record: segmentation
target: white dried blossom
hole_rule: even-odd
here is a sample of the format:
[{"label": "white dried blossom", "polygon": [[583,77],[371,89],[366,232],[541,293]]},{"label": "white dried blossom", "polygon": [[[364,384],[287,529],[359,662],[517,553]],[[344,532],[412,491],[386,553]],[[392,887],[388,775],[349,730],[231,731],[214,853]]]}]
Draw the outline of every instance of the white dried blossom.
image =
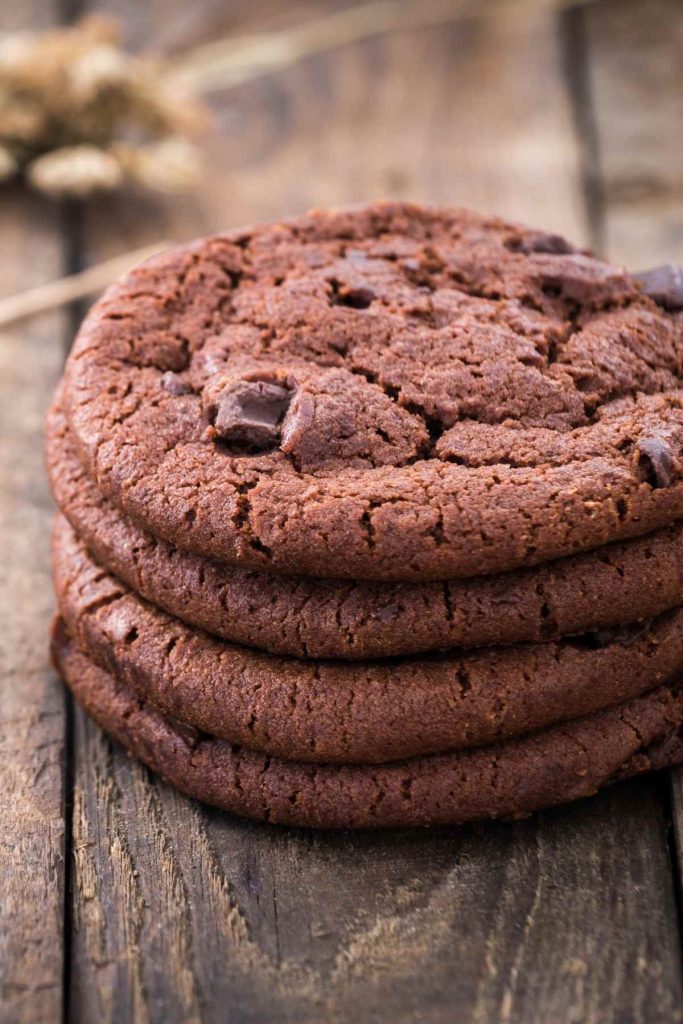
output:
[{"label": "white dried blossom", "polygon": [[20,68],[27,64],[33,56],[35,51],[35,36],[27,32],[19,32],[0,36],[0,72],[10,72]]},{"label": "white dried blossom", "polygon": [[[86,196],[95,191],[117,188],[129,179],[163,191],[181,191],[196,180],[198,170],[195,150],[177,136],[197,134],[208,127],[208,113],[198,98],[170,89],[167,63],[151,56],[127,54],[121,47],[119,26],[112,20],[94,15],[75,25],[38,32],[0,36],[0,147],[7,148],[6,176],[15,171],[29,183],[49,194]],[[0,160],[0,182],[5,173]]]},{"label": "white dried blossom", "polygon": [[38,189],[51,195],[68,195],[84,197],[97,191],[114,189],[122,183],[123,173],[121,166],[115,157],[101,149],[90,145],[81,145],[70,147],[62,147],[35,159],[29,165],[27,173],[29,181]]},{"label": "white dried blossom", "polygon": [[67,71],[73,94],[82,100],[89,100],[94,98],[105,88],[124,84],[131,78],[129,61],[122,51],[110,45],[102,45],[85,52],[77,58]]},{"label": "white dried blossom", "polygon": [[181,192],[187,190],[197,183],[200,175],[200,161],[196,147],[182,138],[170,137],[129,151],[127,163],[131,174],[138,182],[147,188],[163,192]]},{"label": "white dried blossom", "polygon": [[12,153],[7,147],[0,145],[0,181],[4,181],[14,176],[18,169],[18,164]]}]

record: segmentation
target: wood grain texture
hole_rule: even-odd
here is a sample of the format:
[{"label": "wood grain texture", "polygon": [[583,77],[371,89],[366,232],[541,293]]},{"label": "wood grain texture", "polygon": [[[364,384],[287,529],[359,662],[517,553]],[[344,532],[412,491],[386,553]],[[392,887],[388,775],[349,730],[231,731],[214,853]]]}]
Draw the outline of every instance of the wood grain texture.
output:
[{"label": "wood grain texture", "polygon": [[[579,805],[513,825],[375,835],[314,833],[252,825],[188,802],[127,758],[79,713],[76,721],[70,1016],[73,1021],[225,1022],[399,1022],[510,1024],[669,1024],[682,1019],[680,946],[667,834],[668,799],[665,778],[638,779]],[[470,20],[409,35],[377,39],[319,57],[212,99],[216,118],[204,186],[185,201],[143,203],[128,196],[92,205],[84,222],[84,257],[93,261],[167,235],[180,239],[255,219],[284,215],[314,204],[341,203],[387,195],[463,203],[562,230],[581,242],[589,239],[579,145],[562,67],[559,19],[547,13],[521,16],[515,11],[493,21]],[[122,14],[137,45],[154,38],[173,50],[232,29],[271,27],[282,15],[276,4],[156,3],[102,0],[97,7]]]},{"label": "wood grain texture", "polygon": [[150,778],[144,769],[121,756],[91,724],[80,719],[78,742],[85,764],[76,803],[77,911],[71,1019],[242,1022],[390,1021],[555,1022],[673,1022],[681,1019],[679,992],[674,985],[678,953],[671,893],[661,889],[669,875],[657,783],[650,780],[514,825],[377,835],[316,833],[252,825],[200,807]]},{"label": "wood grain texture", "polygon": [[[680,4],[673,0],[656,0],[646,5],[630,0],[626,3],[604,3],[586,13],[590,81],[600,142],[608,255],[640,269],[663,262],[683,263],[683,48],[683,21]],[[672,805],[679,878],[683,877],[683,768],[671,773]]]},{"label": "wood grain texture", "polygon": [[632,269],[643,269],[662,262],[683,260],[683,21],[679,0],[605,0],[585,9],[590,87],[593,98],[603,192],[606,251],[612,259],[628,263]]},{"label": "wood grain texture", "polygon": [[[30,1023],[60,1019],[62,1001],[64,880],[64,784],[65,696],[48,665],[47,632],[53,601],[48,563],[48,541],[52,512],[43,466],[42,422],[63,358],[64,317],[56,313],[37,318],[15,332],[0,334],[0,614],[3,622],[0,655],[0,1020]],[[53,278],[61,272],[62,252],[57,209],[15,189],[0,193],[0,230],[3,242],[3,258],[0,262],[0,293],[9,294]],[[54,11],[50,3],[34,3],[12,9],[3,27],[18,29],[53,22]]]}]

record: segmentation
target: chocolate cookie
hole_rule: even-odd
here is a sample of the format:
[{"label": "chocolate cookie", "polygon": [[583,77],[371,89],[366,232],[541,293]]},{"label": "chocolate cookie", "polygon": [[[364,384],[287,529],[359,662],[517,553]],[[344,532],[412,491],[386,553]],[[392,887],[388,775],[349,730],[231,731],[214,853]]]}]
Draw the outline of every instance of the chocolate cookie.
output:
[{"label": "chocolate cookie", "polygon": [[58,504],[97,560],[148,600],[190,624],[228,640],[280,654],[303,657],[355,659],[412,654],[438,649],[537,641],[646,620],[683,603],[683,524],[650,535],[528,569],[490,577],[413,584],[295,579],[236,568],[178,549],[142,530],[99,493],[78,460],[61,413],[56,406],[48,420],[47,454],[52,486]]},{"label": "chocolate cookie", "polygon": [[490,573],[537,563],[652,531],[683,516],[683,415],[681,319],[630,276],[547,235],[463,211],[381,203],[352,211],[313,213],[290,222],[232,232],[173,250],[144,264],[111,288],[86,318],[68,365],[67,413],[78,447],[100,489],[139,524],[179,547],[248,567],[294,575],[396,580],[444,579]]},{"label": "chocolate cookie", "polygon": [[617,703],[675,678],[683,667],[683,608],[668,614],[649,625],[567,641],[398,660],[360,663],[303,661],[276,657],[213,639],[154,608],[96,565],[63,518],[57,525],[54,548],[54,576],[59,605],[72,637],[98,664],[120,676],[139,695],[168,714],[213,735],[289,760],[317,762],[380,762],[478,745],[528,732]]},{"label": "chocolate cookie", "polygon": [[523,816],[540,808],[591,795],[599,788],[627,776],[677,763],[683,759],[683,743],[679,734],[683,717],[683,697],[677,687],[663,687],[612,709],[522,739],[474,750],[383,765],[310,765],[276,759],[203,735],[160,714],[114,677],[98,668],[74,646],[59,623],[52,638],[55,664],[79,702],[98,723],[136,757],[188,795],[243,816],[288,825],[345,828],[453,824],[484,818]]}]

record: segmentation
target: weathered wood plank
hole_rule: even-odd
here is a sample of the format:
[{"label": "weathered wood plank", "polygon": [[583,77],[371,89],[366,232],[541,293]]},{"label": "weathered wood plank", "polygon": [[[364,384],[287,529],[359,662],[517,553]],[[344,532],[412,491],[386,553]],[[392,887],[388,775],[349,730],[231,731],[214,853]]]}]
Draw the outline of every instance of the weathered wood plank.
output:
[{"label": "weathered wood plank", "polygon": [[251,825],[191,804],[126,760],[88,723],[80,722],[78,742],[85,762],[76,807],[78,892],[72,1005],[74,1020],[147,1020],[220,1022],[414,1021],[617,1022],[652,1024],[681,1020],[680,993],[671,982],[677,955],[668,903],[659,896],[669,873],[658,785],[651,781],[627,785],[576,806],[514,825],[377,835],[319,834]]},{"label": "weathered wood plank", "polygon": [[[680,950],[665,827],[666,800],[661,779],[635,781],[580,805],[517,824],[385,835],[317,834],[251,825],[194,805],[149,776],[78,714],[74,838],[74,927],[70,1002],[72,1020],[287,1022],[539,1022],[667,1022],[681,1020]],[[211,141],[205,186],[188,200],[146,205],[126,197],[92,208],[85,222],[86,258],[94,260],[162,236],[181,238],[245,221],[289,213],[313,204],[350,202],[386,194],[471,204],[589,239],[580,174],[580,155],[561,69],[558,22],[547,13],[524,19],[515,11],[501,20],[466,23],[368,42],[317,58],[214,99],[218,132]],[[175,12],[193,43],[239,22],[235,7],[210,2],[158,7],[111,0],[99,5],[130,17],[137,43],[157,36],[176,47]],[[249,4],[250,28],[272,17],[272,4]]]},{"label": "weathered wood plank", "polygon": [[603,183],[605,247],[609,256],[639,270],[666,261],[683,260],[683,164],[681,139],[683,131],[683,21],[679,0],[649,0],[648,4],[633,0],[609,0],[586,8],[585,16],[589,54],[589,82],[594,101],[594,113]]},{"label": "weathered wood plank", "polygon": [[[63,360],[64,317],[51,313],[0,337],[0,614],[3,620],[0,647],[0,904],[0,1019],[15,1023],[59,1020],[62,1002],[64,881],[64,793],[65,697],[47,662],[48,624],[53,604],[48,563],[48,541],[52,511],[42,466],[42,419]],[[9,294],[60,275],[62,258],[58,210],[48,204],[15,190],[0,192],[0,230],[3,241],[3,258],[0,264],[0,293]],[[56,20],[56,4],[36,2],[3,11],[3,30],[37,27]]]},{"label": "weathered wood plank", "polygon": [[[626,3],[608,2],[587,13],[590,79],[600,143],[600,158],[604,171],[604,191],[606,238],[609,254],[636,269],[669,261],[683,264],[683,163],[681,141],[683,130],[683,20],[677,0],[656,0],[646,5],[630,0]],[[683,875],[683,769],[671,773],[673,813],[680,886]]]}]

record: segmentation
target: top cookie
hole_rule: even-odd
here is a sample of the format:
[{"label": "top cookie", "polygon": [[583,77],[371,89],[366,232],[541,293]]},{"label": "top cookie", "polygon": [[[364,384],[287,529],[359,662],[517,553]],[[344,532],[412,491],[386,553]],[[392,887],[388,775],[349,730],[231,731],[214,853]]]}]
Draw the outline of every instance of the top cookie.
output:
[{"label": "top cookie", "polygon": [[463,577],[529,565],[649,531],[683,516],[683,319],[670,295],[649,298],[647,285],[551,236],[459,210],[380,204],[350,211],[316,212],[289,222],[238,231],[177,248],[137,268],[107,292],[83,324],[67,370],[67,412],[80,452],[102,491],[140,524],[179,547],[262,570],[302,575],[409,580]]}]

